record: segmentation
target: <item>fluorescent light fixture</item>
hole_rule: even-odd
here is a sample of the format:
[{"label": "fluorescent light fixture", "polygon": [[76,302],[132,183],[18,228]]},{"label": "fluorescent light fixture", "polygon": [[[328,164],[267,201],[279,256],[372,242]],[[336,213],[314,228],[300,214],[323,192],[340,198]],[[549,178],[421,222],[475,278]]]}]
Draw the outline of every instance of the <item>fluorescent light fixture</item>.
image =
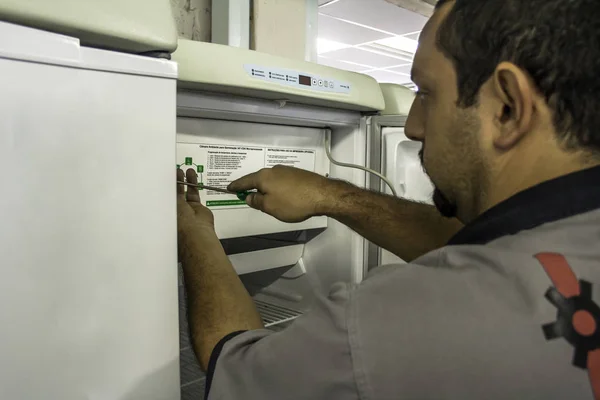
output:
[{"label": "fluorescent light fixture", "polygon": [[339,42],[318,38],[317,41],[317,52],[318,54],[322,54],[342,49],[347,48],[352,46]]},{"label": "fluorescent light fixture", "polygon": [[331,0],[323,4],[319,5],[319,8],[321,8],[332,5],[340,1],[341,0]]},{"label": "fluorescent light fixture", "polygon": [[395,49],[415,54],[418,46],[418,41],[402,36],[395,36],[388,38],[379,40],[375,42],[375,43]]},{"label": "fluorescent light fixture", "polygon": [[365,68],[369,70],[373,69],[377,69],[371,66],[354,62],[343,60],[339,60],[340,62],[356,66]]},{"label": "fluorescent light fixture", "polygon": [[374,78],[379,82],[384,83],[392,83],[404,85],[410,83],[410,77],[404,77],[400,75],[389,72],[391,71],[379,70],[368,72],[362,72]]},{"label": "fluorescent light fixture", "polygon": [[372,68],[368,70],[363,71],[362,73],[367,73],[371,72],[380,71],[388,72],[393,74],[400,75],[407,77],[410,77],[410,74],[405,73],[397,71],[392,70],[388,67],[384,68]]}]

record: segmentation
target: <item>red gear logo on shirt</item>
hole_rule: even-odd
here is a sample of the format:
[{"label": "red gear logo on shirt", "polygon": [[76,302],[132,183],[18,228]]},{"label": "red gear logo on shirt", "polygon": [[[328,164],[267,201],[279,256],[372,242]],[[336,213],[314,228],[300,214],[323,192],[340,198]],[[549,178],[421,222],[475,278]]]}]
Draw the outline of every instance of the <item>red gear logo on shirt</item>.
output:
[{"label": "red gear logo on shirt", "polygon": [[548,289],[545,296],[557,309],[557,321],[543,325],[544,335],[548,341],[562,337],[575,348],[573,359],[573,365],[582,369],[587,369],[595,399],[600,400],[600,308],[592,299],[592,284],[584,280],[578,280],[574,272],[563,255],[554,253],[542,253],[535,256],[555,286]]}]

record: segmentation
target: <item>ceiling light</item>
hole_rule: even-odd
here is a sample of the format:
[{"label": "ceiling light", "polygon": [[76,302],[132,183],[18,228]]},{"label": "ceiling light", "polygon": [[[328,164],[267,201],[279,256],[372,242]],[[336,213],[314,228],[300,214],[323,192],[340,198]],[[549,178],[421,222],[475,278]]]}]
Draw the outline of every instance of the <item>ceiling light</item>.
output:
[{"label": "ceiling light", "polygon": [[338,50],[350,47],[352,46],[339,42],[318,38],[317,41],[317,54],[321,54]]},{"label": "ceiling light", "polygon": [[375,68],[369,65],[362,64],[354,62],[343,60],[339,60],[340,62],[348,64],[365,68],[369,70],[371,69],[375,69]]},{"label": "ceiling light", "polygon": [[388,47],[399,50],[415,54],[418,46],[418,41],[402,36],[396,36],[376,41],[375,43]]},{"label": "ceiling light", "polygon": [[330,0],[323,4],[319,5],[319,8],[321,8],[332,5],[340,1],[341,0]]}]

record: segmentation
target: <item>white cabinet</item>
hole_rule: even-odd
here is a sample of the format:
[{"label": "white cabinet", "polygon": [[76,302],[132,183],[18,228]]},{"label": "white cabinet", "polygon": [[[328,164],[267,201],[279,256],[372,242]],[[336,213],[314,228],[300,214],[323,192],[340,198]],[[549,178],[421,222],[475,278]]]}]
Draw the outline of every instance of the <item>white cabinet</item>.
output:
[{"label": "white cabinet", "polygon": [[0,238],[0,359],[3,366],[0,376],[0,399],[78,400],[83,399],[179,399],[175,174],[176,63],[81,47],[76,39],[0,22],[0,180],[2,184]]}]

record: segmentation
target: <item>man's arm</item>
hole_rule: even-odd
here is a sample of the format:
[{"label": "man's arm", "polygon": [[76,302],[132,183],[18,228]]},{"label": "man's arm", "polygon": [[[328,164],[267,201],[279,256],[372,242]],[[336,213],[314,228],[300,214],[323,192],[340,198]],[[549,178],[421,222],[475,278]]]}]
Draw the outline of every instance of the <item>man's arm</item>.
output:
[{"label": "man's arm", "polygon": [[349,336],[348,325],[353,320],[348,313],[352,308],[350,297],[351,285],[337,284],[331,290],[328,296],[318,296],[311,306],[311,310],[298,318],[289,326],[277,333],[265,329],[246,332],[231,339],[224,345],[215,364],[211,380],[207,376],[208,399],[279,400],[327,400],[334,399],[357,400],[361,398],[357,385],[353,356],[352,341]]},{"label": "man's arm", "polygon": [[458,220],[442,217],[434,206],[361,189],[345,182],[337,181],[331,181],[331,192],[336,194],[337,200],[325,204],[320,212],[343,223],[370,241],[409,262],[433,250],[443,247],[453,235],[457,233],[463,226]]},{"label": "man's arm", "polygon": [[243,177],[230,185],[229,190],[238,191],[257,189],[258,193],[249,196],[247,200],[249,205],[285,222],[300,222],[314,216],[325,215],[340,221],[370,241],[395,254],[406,261],[410,261],[430,251],[443,246],[463,226],[458,220],[445,218],[432,206],[364,190],[345,182],[332,180],[310,172],[285,166],[277,166]]},{"label": "man's arm", "polygon": [[[207,370],[211,354],[218,342],[226,336],[234,332],[259,329],[263,328],[262,321],[251,298],[242,283],[225,253],[215,232],[212,213],[199,202],[200,198],[196,188],[188,188],[187,201],[182,188],[179,184],[178,191],[178,232],[179,256],[182,263],[188,304],[188,316],[193,347],[203,370]],[[189,183],[197,183],[197,176],[193,170],[188,170],[187,179]],[[183,181],[183,170],[177,170],[177,181]]]}]

